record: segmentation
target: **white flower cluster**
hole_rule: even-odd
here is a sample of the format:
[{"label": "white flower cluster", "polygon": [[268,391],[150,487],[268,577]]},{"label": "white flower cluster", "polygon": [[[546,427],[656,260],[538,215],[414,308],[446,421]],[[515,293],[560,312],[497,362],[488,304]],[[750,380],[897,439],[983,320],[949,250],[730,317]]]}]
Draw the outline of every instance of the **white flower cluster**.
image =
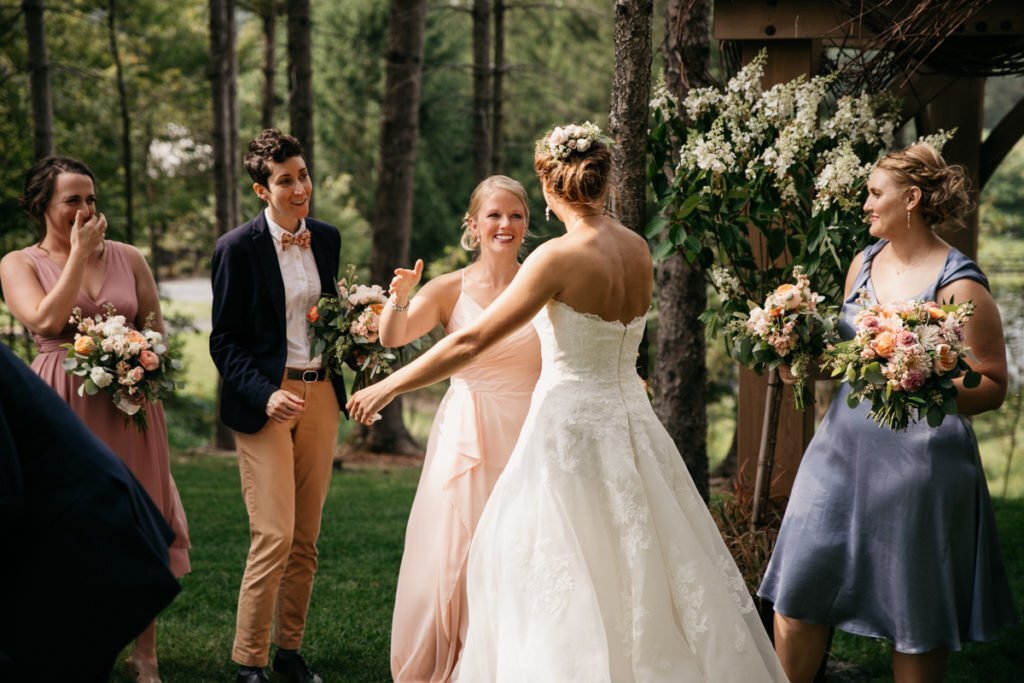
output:
[{"label": "white flower cluster", "polygon": [[542,141],[553,158],[560,160],[565,160],[574,152],[587,152],[594,142],[599,140],[601,136],[601,129],[596,125],[588,121],[581,125],[573,124],[555,127]]},{"label": "white flower cluster", "polygon": [[823,165],[815,180],[815,195],[813,211],[816,214],[827,209],[834,203],[847,210],[855,209],[859,202],[859,196],[854,192],[854,188],[869,175],[872,167],[872,163],[862,163],[848,141],[841,141],[839,146],[823,153],[822,157]]},{"label": "white flower cluster", "polygon": [[[835,76],[796,79],[762,91],[760,85],[767,56],[763,51],[721,89],[710,87],[691,90],[683,104],[688,117],[699,128],[692,128],[681,150],[677,170],[683,175],[711,171],[715,177],[741,173],[747,182],[757,182],[762,176],[773,184],[784,199],[794,201],[805,195],[816,213],[837,204],[845,209],[855,208],[857,189],[869,172],[871,159],[862,159],[863,148],[880,149],[891,145],[896,121],[889,101],[877,96],[843,96],[833,104],[829,101],[828,89]],[[802,169],[814,174],[813,188],[800,186]],[[713,188],[736,187],[734,179],[726,182],[712,182]]]},{"label": "white flower cluster", "polygon": [[722,298],[727,299],[733,298],[741,294],[743,290],[739,279],[731,272],[727,269],[718,265],[713,265],[710,272],[710,277],[716,290]]},{"label": "white flower cluster", "polygon": [[370,286],[357,284],[352,286],[348,294],[348,302],[353,306],[362,306],[377,303],[384,304],[387,300],[387,295],[379,284]]}]

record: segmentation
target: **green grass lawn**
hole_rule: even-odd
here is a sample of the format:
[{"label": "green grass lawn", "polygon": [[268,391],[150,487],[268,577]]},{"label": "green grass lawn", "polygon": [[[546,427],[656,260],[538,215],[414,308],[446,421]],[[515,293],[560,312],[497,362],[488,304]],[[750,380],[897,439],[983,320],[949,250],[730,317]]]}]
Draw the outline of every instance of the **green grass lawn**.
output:
[{"label": "green grass lawn", "polygon": [[[326,504],[320,543],[320,564],[314,591],[303,652],[330,683],[389,682],[389,645],[391,614],[407,516],[420,471],[416,468],[349,470],[335,472]],[[182,593],[158,619],[158,643],[161,667],[166,683],[222,682],[232,680],[235,668],[230,661],[236,601],[248,546],[248,529],[235,458],[215,456],[176,457],[172,468],[188,515],[192,542],[192,573],[182,579]],[[112,681],[125,682],[133,680],[119,669]]]},{"label": "green grass lawn", "polygon": [[[304,652],[330,683],[389,682],[389,638],[392,607],[406,521],[419,473],[417,468],[351,469],[335,472],[325,509],[320,548],[320,565],[312,601]],[[158,631],[161,668],[167,683],[197,683],[230,681],[235,669],[230,661],[236,599],[248,545],[246,514],[241,499],[237,467],[233,458],[214,456],[177,457],[172,466],[188,514],[192,538],[192,573],[182,580],[183,592],[160,617]],[[993,643],[968,645],[952,658],[949,683],[998,683],[1018,680],[1024,665],[1024,627],[1018,626]],[[996,511],[1003,550],[1019,611],[1024,614],[1024,500],[996,500]],[[877,641],[838,634],[834,646],[834,656],[868,673],[872,682],[890,680],[888,646]],[[113,680],[122,683],[132,680],[119,670]]]}]

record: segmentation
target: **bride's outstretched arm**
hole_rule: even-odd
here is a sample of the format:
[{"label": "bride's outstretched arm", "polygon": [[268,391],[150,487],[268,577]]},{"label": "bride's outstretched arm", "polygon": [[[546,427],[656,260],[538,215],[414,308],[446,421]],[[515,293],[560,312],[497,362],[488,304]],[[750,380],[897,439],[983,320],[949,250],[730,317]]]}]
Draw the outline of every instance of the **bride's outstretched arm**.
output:
[{"label": "bride's outstretched arm", "polygon": [[367,424],[373,423],[373,416],[399,395],[443,380],[468,364],[479,354],[529,322],[545,304],[561,290],[565,267],[556,267],[554,250],[550,242],[539,247],[525,262],[512,282],[473,324],[445,337],[421,357],[383,380],[356,393],[349,400],[347,406],[351,418]]}]

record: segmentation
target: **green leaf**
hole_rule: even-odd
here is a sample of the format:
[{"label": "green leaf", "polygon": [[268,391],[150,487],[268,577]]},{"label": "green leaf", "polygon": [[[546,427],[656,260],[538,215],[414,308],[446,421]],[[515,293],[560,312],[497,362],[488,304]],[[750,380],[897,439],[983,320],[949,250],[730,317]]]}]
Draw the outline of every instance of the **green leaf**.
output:
[{"label": "green leaf", "polygon": [[666,241],[659,243],[652,252],[652,259],[656,262],[662,261],[670,256],[675,250],[675,245],[670,241],[666,240]]},{"label": "green leaf", "polygon": [[873,362],[864,368],[863,377],[873,384],[879,385],[887,383],[887,381],[881,371],[881,365],[877,362]]},{"label": "green leaf", "polygon": [[942,421],[944,420],[945,414],[942,409],[934,405],[927,411],[927,422],[929,426],[935,428],[941,425]]},{"label": "green leaf", "polygon": [[645,234],[647,238],[652,239],[659,236],[668,222],[664,215],[657,215],[649,221],[645,229]]},{"label": "green leaf", "polygon": [[954,415],[958,413],[957,406],[956,396],[947,396],[943,402],[941,408],[944,414],[949,415]]},{"label": "green leaf", "polygon": [[860,404],[861,400],[859,395],[852,392],[847,395],[847,399],[846,399],[848,407],[852,408],[856,408]]}]

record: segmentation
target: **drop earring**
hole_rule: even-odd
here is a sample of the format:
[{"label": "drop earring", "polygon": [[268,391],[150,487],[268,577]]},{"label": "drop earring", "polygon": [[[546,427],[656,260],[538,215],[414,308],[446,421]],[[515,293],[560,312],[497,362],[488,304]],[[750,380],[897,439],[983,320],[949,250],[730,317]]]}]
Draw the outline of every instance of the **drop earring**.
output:
[{"label": "drop earring", "polygon": [[907,213],[907,229],[910,230],[911,228],[911,212],[908,208]]},{"label": "drop earring", "polygon": [[545,211],[545,217],[547,222],[550,222],[551,218],[551,210],[550,206],[546,206]]}]

